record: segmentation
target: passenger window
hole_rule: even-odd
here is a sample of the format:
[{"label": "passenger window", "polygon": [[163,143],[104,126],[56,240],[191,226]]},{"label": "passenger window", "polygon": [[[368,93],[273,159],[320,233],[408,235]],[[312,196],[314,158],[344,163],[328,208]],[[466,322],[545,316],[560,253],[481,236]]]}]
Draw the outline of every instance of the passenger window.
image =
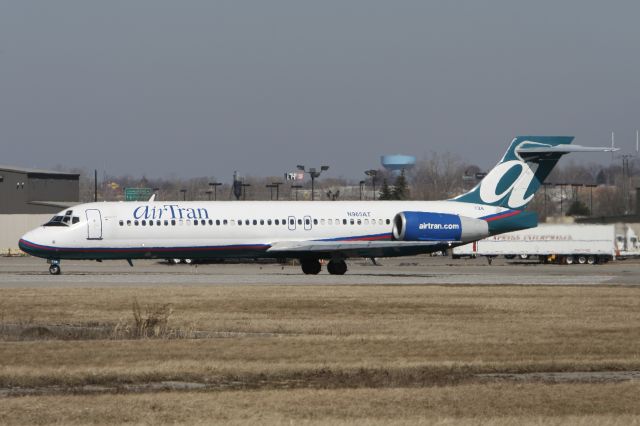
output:
[{"label": "passenger window", "polygon": [[209,221],[209,225],[213,225],[213,220],[211,219],[209,219],[208,223]]},{"label": "passenger window", "polygon": [[179,226],[183,226],[184,224],[183,218],[182,220],[181,218],[178,222]]},{"label": "passenger window", "polygon": [[272,220],[270,219],[268,219],[267,222],[268,225],[272,225]]},{"label": "passenger window", "polygon": [[224,219],[223,222],[224,225],[227,225],[228,224],[228,220]]},{"label": "passenger window", "polygon": [[378,223],[379,225],[383,225],[384,223],[383,224],[383,219],[378,219]]},{"label": "passenger window", "polygon": [[194,220],[193,223],[196,227],[197,226],[199,222],[197,221],[199,220]]},{"label": "passenger window", "polygon": [[156,223],[157,226],[161,226],[162,225],[162,221],[161,220],[157,220]]},{"label": "passenger window", "polygon": [[131,220],[127,220],[127,226],[131,226]]},{"label": "passenger window", "polygon": [[286,226],[287,221],[285,220],[287,219],[282,219],[281,221],[282,225]]},{"label": "passenger window", "polygon": [[264,219],[261,219],[260,221],[260,225],[264,225],[265,222]]},{"label": "passenger window", "polygon": [[325,219],[321,219],[320,223],[321,221],[321,225],[325,225]]},{"label": "passenger window", "polygon": [[219,226],[220,224],[220,220],[216,220],[216,225]]},{"label": "passenger window", "polygon": [[364,219],[364,224],[367,225],[369,224],[369,220],[368,219]]},{"label": "passenger window", "polygon": [[275,225],[279,225],[279,220],[277,219],[274,220]]},{"label": "passenger window", "polygon": [[164,226],[168,226],[169,225],[169,221],[168,220],[164,220]]},{"label": "passenger window", "polygon": [[355,222],[353,218],[351,219],[350,220],[350,224],[353,225],[354,225]]},{"label": "passenger window", "polygon": [[174,226],[176,225],[176,220],[172,219],[171,221],[171,225]]},{"label": "passenger window", "polygon": [[240,227],[242,224],[242,220],[238,220],[237,223]]},{"label": "passenger window", "polygon": [[317,219],[313,219],[313,223],[314,225],[318,225],[318,220]]},{"label": "passenger window", "polygon": [[150,220],[149,222],[149,226],[153,226],[154,223],[153,220]]},{"label": "passenger window", "polygon": [[333,220],[332,219],[328,219],[327,221],[328,225],[332,225],[333,224]]},{"label": "passenger window", "polygon": [[290,219],[289,223],[291,224],[289,225],[294,225],[295,223],[294,219]]},{"label": "passenger window", "polygon": [[297,219],[298,225],[302,225],[302,219],[298,219],[298,221]]},{"label": "passenger window", "polygon": [[347,219],[343,219],[342,223],[344,224],[342,225],[347,225]]},{"label": "passenger window", "polygon": [[305,219],[305,225],[310,225],[310,220],[309,219]]},{"label": "passenger window", "polygon": [[257,220],[254,219],[253,221],[253,225],[257,225],[258,224]]},{"label": "passenger window", "polygon": [[141,223],[142,226],[146,226],[146,220],[142,220]]},{"label": "passenger window", "polygon": [[246,226],[250,225],[250,220],[245,220],[245,225],[248,225]]},{"label": "passenger window", "polygon": [[119,223],[120,226],[123,226],[124,225],[124,221],[122,220],[120,220]]},{"label": "passenger window", "polygon": [[388,226],[391,222],[390,219],[386,219],[386,223]]},{"label": "passenger window", "polygon": [[135,220],[134,223],[135,226],[138,226],[139,224],[138,220]]},{"label": "passenger window", "polygon": [[362,220],[360,219],[358,219],[357,222],[358,225],[361,225],[362,224]]}]

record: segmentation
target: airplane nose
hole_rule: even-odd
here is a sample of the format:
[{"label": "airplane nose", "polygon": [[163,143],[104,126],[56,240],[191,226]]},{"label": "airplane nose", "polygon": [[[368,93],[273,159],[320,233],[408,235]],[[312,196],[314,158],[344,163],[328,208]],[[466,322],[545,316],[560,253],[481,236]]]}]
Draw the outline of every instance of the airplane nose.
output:
[{"label": "airplane nose", "polygon": [[18,243],[19,247],[22,251],[26,253],[34,256],[38,256],[38,253],[42,250],[39,250],[39,239],[36,231],[29,231],[21,237]]}]

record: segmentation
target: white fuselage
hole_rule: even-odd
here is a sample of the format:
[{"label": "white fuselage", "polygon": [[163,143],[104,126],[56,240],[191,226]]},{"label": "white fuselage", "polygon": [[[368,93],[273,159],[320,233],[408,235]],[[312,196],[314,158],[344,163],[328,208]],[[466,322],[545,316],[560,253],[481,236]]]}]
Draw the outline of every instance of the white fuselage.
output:
[{"label": "white fuselage", "polygon": [[61,212],[60,217],[71,211],[70,215],[79,219],[68,220],[64,226],[42,226],[26,234],[21,241],[22,249],[35,255],[52,259],[75,258],[159,258],[179,255],[211,258],[232,256],[267,257],[279,257],[264,251],[275,243],[305,241],[354,241],[391,240],[394,215],[404,211],[424,211],[453,214],[473,218],[480,218],[500,213],[509,209],[477,204],[443,201],[361,201],[273,202],[255,201],[233,202],[202,201],[182,202],[103,202],[82,204]]}]

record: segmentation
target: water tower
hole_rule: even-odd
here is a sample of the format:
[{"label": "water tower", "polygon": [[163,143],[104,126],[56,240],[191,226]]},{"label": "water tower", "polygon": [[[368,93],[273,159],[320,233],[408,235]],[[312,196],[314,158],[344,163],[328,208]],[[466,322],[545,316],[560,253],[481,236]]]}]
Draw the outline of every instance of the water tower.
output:
[{"label": "water tower", "polygon": [[395,175],[399,174],[403,170],[407,170],[411,168],[415,165],[416,161],[416,157],[407,155],[396,154],[394,155],[386,155],[381,157],[381,163],[384,168],[390,172]]}]

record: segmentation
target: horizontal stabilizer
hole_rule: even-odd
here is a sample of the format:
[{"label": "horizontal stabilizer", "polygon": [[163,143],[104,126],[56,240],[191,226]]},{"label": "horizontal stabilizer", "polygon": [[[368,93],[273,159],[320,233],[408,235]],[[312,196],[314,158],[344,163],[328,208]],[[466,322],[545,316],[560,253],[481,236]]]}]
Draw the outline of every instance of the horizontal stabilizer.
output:
[{"label": "horizontal stabilizer", "polygon": [[535,158],[556,157],[571,153],[578,153],[583,152],[587,153],[598,152],[614,152],[619,150],[618,148],[608,147],[588,147],[577,145],[567,145],[545,146],[525,146],[527,145],[516,148],[515,152],[525,160],[530,160]]}]

